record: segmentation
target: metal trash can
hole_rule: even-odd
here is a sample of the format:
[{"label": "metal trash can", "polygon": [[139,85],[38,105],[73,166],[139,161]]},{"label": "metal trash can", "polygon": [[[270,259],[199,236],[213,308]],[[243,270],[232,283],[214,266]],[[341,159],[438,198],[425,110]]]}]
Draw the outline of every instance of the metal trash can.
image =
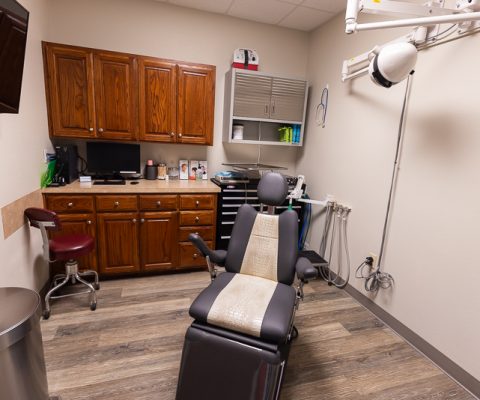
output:
[{"label": "metal trash can", "polygon": [[48,387],[40,326],[41,304],[40,296],[34,291],[23,288],[0,288],[0,399],[11,400],[49,400]]}]

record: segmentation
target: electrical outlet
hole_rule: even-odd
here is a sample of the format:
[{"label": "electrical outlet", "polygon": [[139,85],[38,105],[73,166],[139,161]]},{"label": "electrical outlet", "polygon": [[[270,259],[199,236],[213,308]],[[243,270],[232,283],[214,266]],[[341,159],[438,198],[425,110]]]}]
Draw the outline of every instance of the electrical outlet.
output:
[{"label": "electrical outlet", "polygon": [[369,255],[373,260],[373,262],[371,266],[371,270],[375,270],[377,268],[378,262],[378,255],[374,253],[370,252]]}]

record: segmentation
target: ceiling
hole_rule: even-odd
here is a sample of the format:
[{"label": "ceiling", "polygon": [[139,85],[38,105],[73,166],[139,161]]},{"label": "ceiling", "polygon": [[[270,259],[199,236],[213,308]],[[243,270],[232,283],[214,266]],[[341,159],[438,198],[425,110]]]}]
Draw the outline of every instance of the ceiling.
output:
[{"label": "ceiling", "polygon": [[334,16],[345,9],[346,4],[346,0],[157,0],[157,1],[210,12],[222,14],[253,21],[306,31],[311,31],[329,20]]}]

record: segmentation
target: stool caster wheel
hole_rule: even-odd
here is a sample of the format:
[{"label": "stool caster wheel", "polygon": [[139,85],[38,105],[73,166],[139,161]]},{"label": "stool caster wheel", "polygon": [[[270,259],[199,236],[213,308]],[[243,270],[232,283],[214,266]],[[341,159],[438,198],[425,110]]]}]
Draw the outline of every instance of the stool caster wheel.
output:
[{"label": "stool caster wheel", "polygon": [[93,303],[91,304],[90,305],[90,309],[93,311],[95,311],[97,306],[97,303]]},{"label": "stool caster wheel", "polygon": [[43,315],[44,320],[48,320],[50,316],[50,311],[48,310],[44,310]]},{"label": "stool caster wheel", "polygon": [[98,283],[93,283],[93,285],[91,285],[95,288],[94,289],[98,291],[100,288],[100,284]]}]

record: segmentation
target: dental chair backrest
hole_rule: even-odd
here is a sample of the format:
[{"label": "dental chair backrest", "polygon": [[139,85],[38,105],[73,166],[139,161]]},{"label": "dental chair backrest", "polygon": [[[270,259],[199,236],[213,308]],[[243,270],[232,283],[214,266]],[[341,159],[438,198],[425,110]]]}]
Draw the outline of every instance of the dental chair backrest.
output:
[{"label": "dental chair backrest", "polygon": [[[226,271],[256,276],[289,285],[293,283],[298,252],[297,246],[298,240],[298,217],[296,212],[292,210],[285,211],[279,215],[272,215],[259,213],[250,204],[244,204],[239,208],[229,243],[225,267]],[[279,206],[283,204],[288,194],[288,185],[284,177],[277,173],[268,173],[262,177],[257,190],[260,203],[269,206]]]}]

